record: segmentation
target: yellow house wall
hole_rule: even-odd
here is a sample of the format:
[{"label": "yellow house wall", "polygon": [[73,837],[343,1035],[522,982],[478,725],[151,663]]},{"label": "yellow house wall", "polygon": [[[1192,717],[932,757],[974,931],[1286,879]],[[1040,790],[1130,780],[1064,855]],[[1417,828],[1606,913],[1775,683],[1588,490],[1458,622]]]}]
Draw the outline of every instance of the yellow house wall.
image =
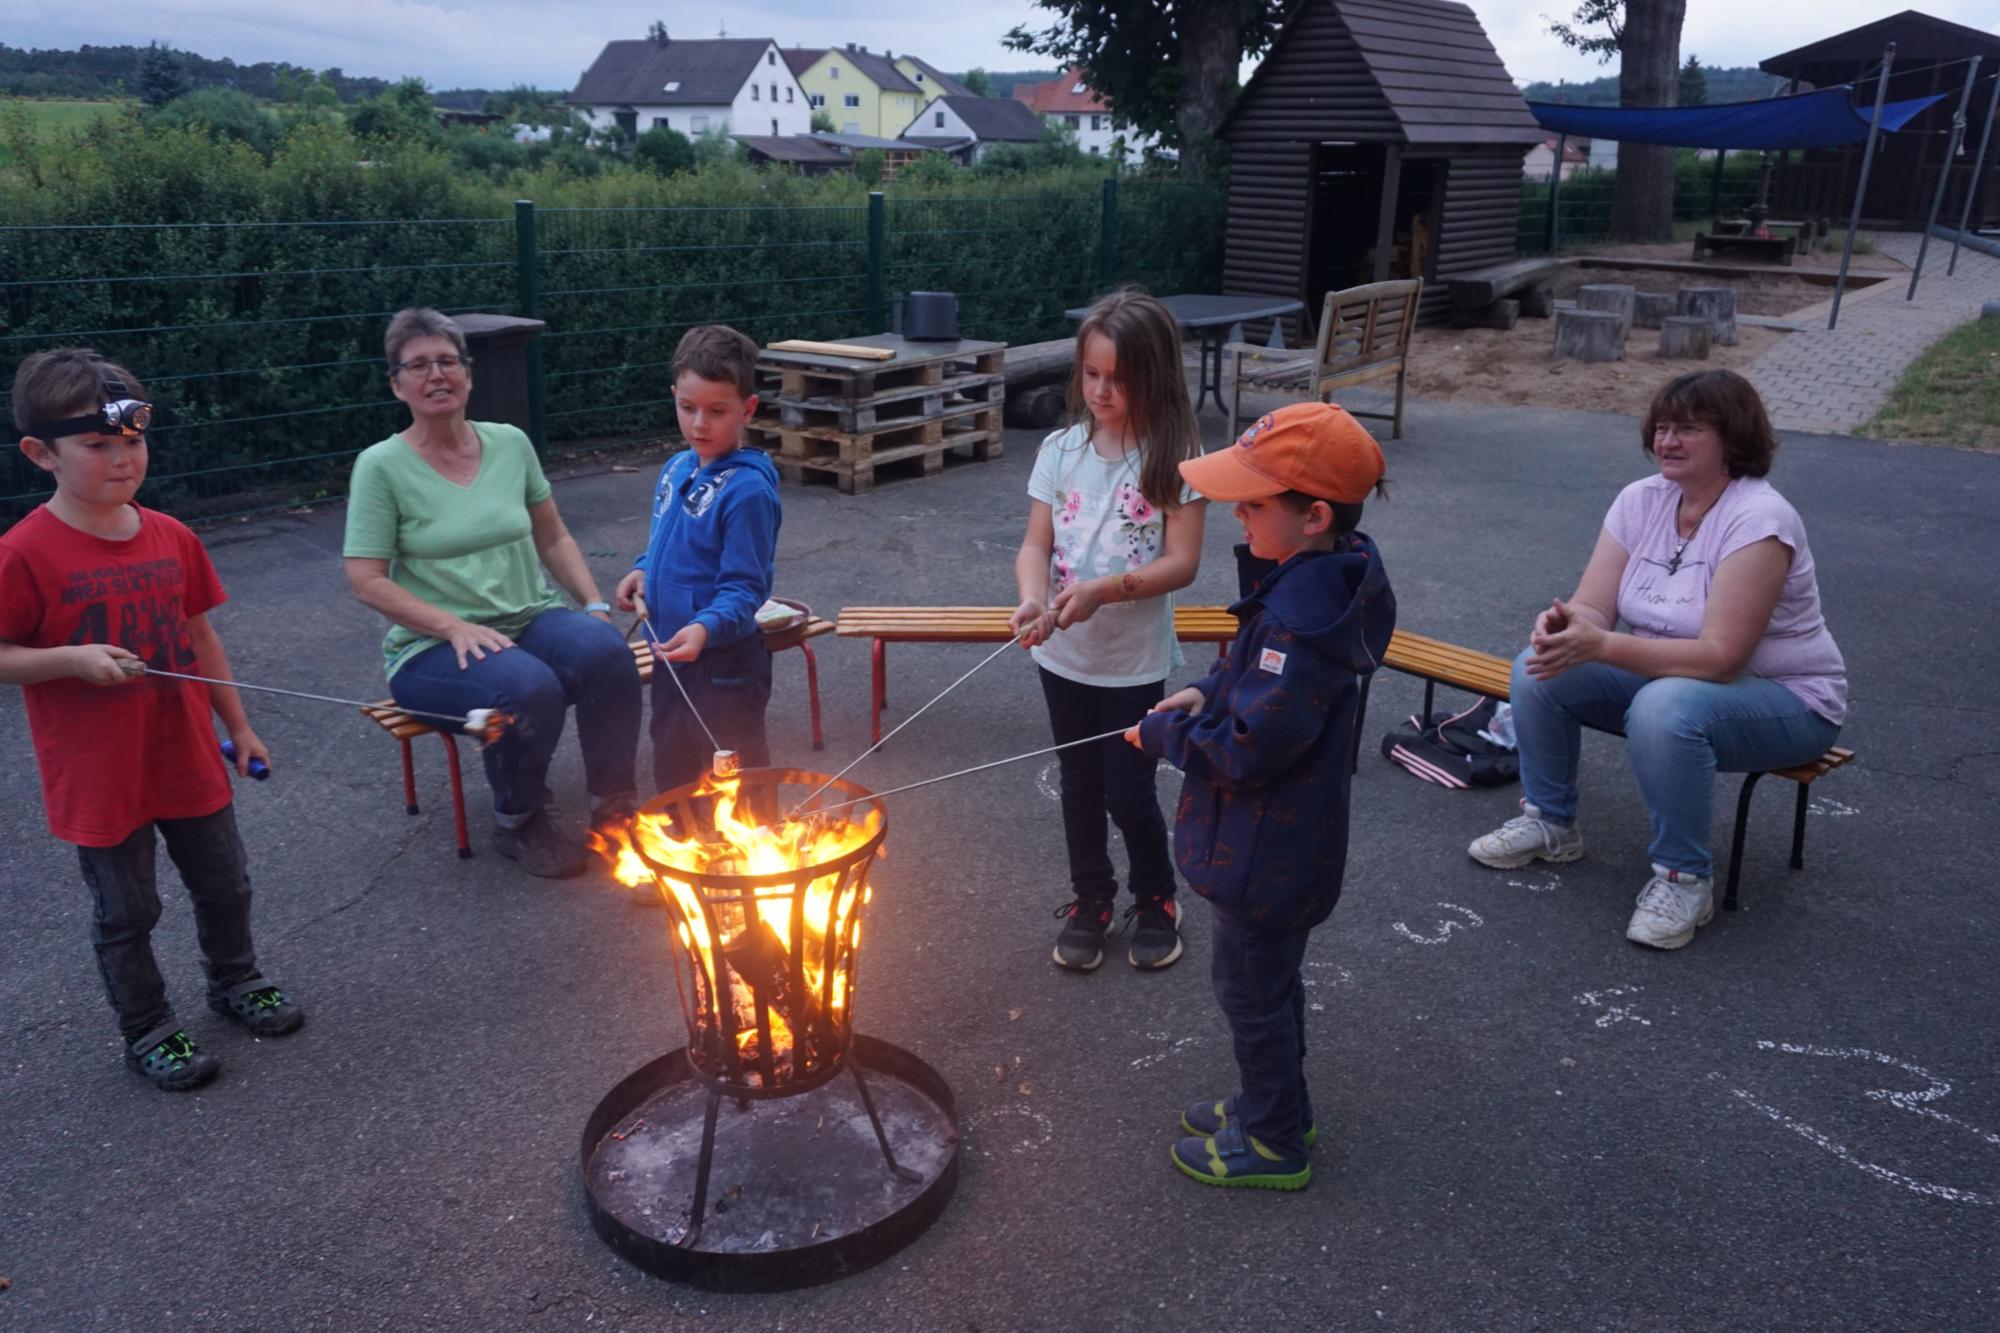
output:
[{"label": "yellow house wall", "polygon": [[[824,108],[838,132],[851,122],[858,124],[858,133],[880,137],[895,137],[917,114],[923,102],[915,95],[907,93],[884,93],[839,50],[829,50],[798,78],[809,98],[816,96],[824,99]],[[845,107],[843,99],[851,94],[860,98],[858,107]]]}]

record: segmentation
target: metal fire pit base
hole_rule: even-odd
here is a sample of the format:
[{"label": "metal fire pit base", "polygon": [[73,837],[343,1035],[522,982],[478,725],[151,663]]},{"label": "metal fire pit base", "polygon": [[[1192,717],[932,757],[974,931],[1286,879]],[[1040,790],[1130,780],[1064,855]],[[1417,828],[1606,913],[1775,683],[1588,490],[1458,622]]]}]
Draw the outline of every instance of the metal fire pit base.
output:
[{"label": "metal fire pit base", "polygon": [[680,1049],[640,1068],[611,1090],[588,1119],[582,1139],[582,1165],[590,1218],[596,1231],[622,1258],[659,1277],[720,1291],[778,1290],[819,1284],[857,1272],[888,1258],[924,1231],[942,1211],[957,1184],[959,1135],[952,1093],[940,1075],[918,1057],[888,1042],[856,1034],[851,1059],[858,1060],[896,1162],[918,1176],[913,1182],[890,1172],[850,1071],[799,1095],[740,1103],[724,1094],[717,1122],[707,1213],[692,1246],[681,1243],[688,1230],[709,1089],[696,1077]]}]

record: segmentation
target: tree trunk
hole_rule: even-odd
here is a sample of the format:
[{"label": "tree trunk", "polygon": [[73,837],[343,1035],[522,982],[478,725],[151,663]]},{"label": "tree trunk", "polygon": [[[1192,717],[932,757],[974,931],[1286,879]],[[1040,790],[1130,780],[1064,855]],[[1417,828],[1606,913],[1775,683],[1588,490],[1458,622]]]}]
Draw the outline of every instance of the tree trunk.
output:
[{"label": "tree trunk", "polygon": [[1664,359],[1708,359],[1712,340],[1710,326],[1706,320],[1698,316],[1669,316],[1662,321],[1660,327],[1659,356]]},{"label": "tree trunk", "polygon": [[1623,360],[1625,350],[1617,315],[1609,311],[1557,310],[1555,326],[1554,360],[1574,359],[1587,362],[1605,362]]},{"label": "tree trunk", "polygon": [[1215,135],[1230,105],[1243,50],[1242,31],[1253,0],[1206,0],[1202,3],[1179,6],[1176,17],[1181,58],[1180,85],[1175,114],[1181,153],[1181,176],[1193,180],[1210,179],[1220,171],[1223,161],[1223,146]]},{"label": "tree trunk", "polygon": [[[1687,0],[1626,0],[1620,52],[1620,102],[1624,107],[1671,107],[1676,102],[1679,43]],[[1672,240],[1675,149],[1669,146],[1621,143],[1612,204],[1611,233],[1613,240],[1639,242]]]}]

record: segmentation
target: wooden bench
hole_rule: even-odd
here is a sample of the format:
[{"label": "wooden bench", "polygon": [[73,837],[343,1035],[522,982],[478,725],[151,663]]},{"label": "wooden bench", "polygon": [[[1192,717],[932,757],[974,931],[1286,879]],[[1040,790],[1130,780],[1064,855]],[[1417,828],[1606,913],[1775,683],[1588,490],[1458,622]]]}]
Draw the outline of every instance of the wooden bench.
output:
[{"label": "wooden bench", "polygon": [[1395,379],[1393,413],[1351,411],[1351,415],[1392,421],[1391,439],[1401,438],[1408,354],[1422,289],[1420,278],[1370,284],[1325,295],[1315,348],[1308,354],[1232,341],[1221,350],[1231,358],[1232,395],[1229,430],[1235,435],[1247,424],[1241,404],[1244,388],[1295,392],[1325,402],[1336,389],[1391,376]]},{"label": "wooden bench", "polygon": [[[1008,623],[1013,607],[897,607],[850,607],[840,610],[836,631],[842,637],[865,637],[871,639],[871,744],[882,739],[881,717],[886,703],[886,651],[889,643],[1004,643],[1014,637]],[[1185,642],[1216,643],[1224,649],[1236,636],[1237,620],[1222,607],[1178,607],[1175,611],[1176,637]]]},{"label": "wooden bench", "polygon": [[[1500,700],[1510,699],[1512,660],[1398,630],[1384,655],[1383,666],[1425,680],[1423,716],[1433,715],[1435,687],[1440,684]],[[1767,773],[1798,783],[1790,861],[1792,869],[1803,868],[1803,848],[1810,783],[1854,759],[1855,752],[1837,745],[1812,762]],[[1748,773],[1739,792],[1723,906],[1728,911],[1737,910],[1740,869],[1752,791],[1766,771]],[[1365,715],[1372,677],[1364,678],[1357,724],[1358,733]]]},{"label": "wooden bench", "polygon": [[[401,712],[392,698],[360,710],[400,744],[406,814],[419,815],[411,741],[431,733],[440,736],[446,753],[458,856],[468,860],[472,854],[455,732]],[[812,745],[816,751],[824,748],[816,660],[809,640],[835,631],[835,624],[811,614],[804,623],[764,635],[772,653],[798,647],[805,657],[808,682]],[[641,641],[630,645],[642,685],[650,681],[656,660],[649,642]]]},{"label": "wooden bench", "polygon": [[1748,235],[1714,235],[1707,233],[1696,233],[1693,243],[1693,257],[1698,260],[1708,255],[1730,255],[1775,262],[1788,266],[1792,264],[1797,248],[1795,240],[1787,236],[1759,237]]},{"label": "wooden bench", "polygon": [[[1512,329],[1521,314],[1544,318],[1553,314],[1553,282],[1563,266],[1559,259],[1528,257],[1443,277],[1451,298],[1452,321],[1456,326]],[[1509,300],[1518,292],[1529,293],[1523,300]]]}]

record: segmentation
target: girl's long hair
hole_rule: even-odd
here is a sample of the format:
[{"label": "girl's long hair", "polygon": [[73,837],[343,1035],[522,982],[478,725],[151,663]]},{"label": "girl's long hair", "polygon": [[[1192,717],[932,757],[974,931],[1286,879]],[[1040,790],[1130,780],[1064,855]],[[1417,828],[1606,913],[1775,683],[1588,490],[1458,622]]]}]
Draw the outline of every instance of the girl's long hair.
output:
[{"label": "girl's long hair", "polygon": [[1141,288],[1127,287],[1100,298],[1090,309],[1077,332],[1075,362],[1067,397],[1071,420],[1084,423],[1093,436],[1099,425],[1089,411],[1083,394],[1083,364],[1085,344],[1093,334],[1104,334],[1115,347],[1118,377],[1125,389],[1128,431],[1141,452],[1139,486],[1146,501],[1167,512],[1179,508],[1183,484],[1177,464],[1200,453],[1199,431],[1186,389],[1179,325],[1165,306]]}]

